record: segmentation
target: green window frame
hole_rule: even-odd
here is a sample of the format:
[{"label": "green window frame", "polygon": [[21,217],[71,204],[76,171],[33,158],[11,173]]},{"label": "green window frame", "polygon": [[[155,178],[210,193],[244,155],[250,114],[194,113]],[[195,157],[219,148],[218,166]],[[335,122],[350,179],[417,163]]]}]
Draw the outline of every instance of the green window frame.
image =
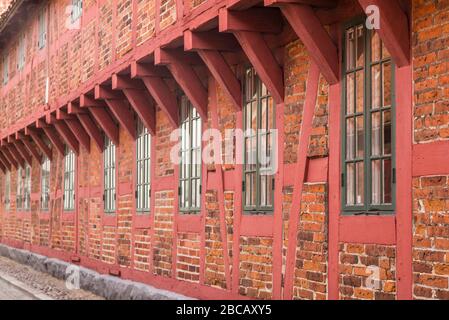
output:
[{"label": "green window frame", "polygon": [[44,155],[42,159],[41,168],[41,210],[43,211],[47,211],[49,210],[49,206],[50,184],[50,177],[51,163],[50,159],[46,156]]},{"label": "green window frame", "polygon": [[116,207],[116,147],[112,140],[105,136],[104,141],[103,161],[104,181],[104,191],[103,195],[104,209],[104,213],[111,214],[115,213]]},{"label": "green window frame", "polygon": [[46,45],[47,37],[47,12],[46,8],[42,8],[40,12],[39,11],[38,22],[38,47],[39,49],[43,49]]},{"label": "green window frame", "polygon": [[73,150],[66,146],[65,152],[64,163],[64,186],[63,201],[63,205],[64,211],[73,211],[75,208],[75,173],[76,163],[75,154]]},{"label": "green window frame", "polygon": [[81,0],[72,0],[71,20],[72,23],[76,21],[81,17],[82,13],[83,5],[83,1]]},{"label": "green window frame", "polygon": [[181,158],[179,178],[179,208],[182,213],[199,213],[201,205],[201,173],[202,163],[201,154],[202,132],[202,127],[201,118],[195,107],[191,103],[186,96],[181,96]]},{"label": "green window frame", "polygon": [[342,204],[343,214],[355,215],[364,214],[380,215],[393,213],[395,209],[395,194],[396,190],[395,171],[395,66],[390,54],[383,44],[377,32],[366,28],[364,20],[360,20],[345,26],[344,32],[343,53],[344,61],[343,65],[342,120],[342,175],[341,179],[342,191]]},{"label": "green window frame", "polygon": [[138,117],[137,124],[136,155],[136,189],[135,193],[136,203],[136,211],[139,213],[150,213],[151,195],[151,141],[152,137],[149,131]]},{"label": "green window frame", "polygon": [[[275,118],[275,105],[269,92],[253,68],[247,68],[244,77],[244,110],[243,114],[244,132],[244,143],[243,190],[244,212],[248,214],[269,214],[273,212],[274,208],[274,175],[271,171],[273,163],[274,149],[273,134],[272,130],[276,129]],[[260,162],[259,154],[271,159],[267,165]]]},{"label": "green window frame", "polygon": [[10,210],[10,202],[11,184],[11,175],[9,169],[5,174],[5,201],[4,199],[5,206],[5,210],[8,211]]}]

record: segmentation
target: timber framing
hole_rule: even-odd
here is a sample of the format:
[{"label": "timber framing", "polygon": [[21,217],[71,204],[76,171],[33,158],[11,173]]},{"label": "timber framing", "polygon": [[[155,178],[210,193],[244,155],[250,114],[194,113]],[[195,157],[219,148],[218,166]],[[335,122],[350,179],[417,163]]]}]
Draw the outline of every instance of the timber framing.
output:
[{"label": "timber framing", "polygon": [[[204,264],[201,268],[199,284],[180,285],[180,290],[204,298],[239,298],[240,237],[264,236],[273,238],[273,297],[289,299],[293,297],[297,243],[297,231],[300,224],[303,186],[313,173],[329,185],[329,267],[328,275],[329,298],[338,298],[338,244],[341,239],[352,240],[356,237],[344,233],[361,222],[340,216],[339,207],[340,126],[341,90],[340,64],[342,51],[338,28],[343,19],[362,13],[368,5],[374,3],[381,8],[381,29],[377,31],[400,69],[399,78],[408,81],[411,59],[409,17],[397,0],[354,0],[355,6],[342,10],[341,5],[331,0],[228,0],[216,1],[204,8],[204,13],[183,18],[167,31],[157,28],[155,37],[134,48],[122,59],[115,60],[103,70],[71,92],[50,102],[18,124],[2,131],[0,135],[0,170],[5,171],[32,163],[33,158],[40,164],[43,154],[52,160],[53,150],[64,156],[66,145],[79,156],[81,147],[90,152],[92,143],[103,153],[106,136],[118,147],[120,127],[133,139],[137,139],[136,118],[139,118],[152,135],[157,135],[156,113],[161,110],[174,130],[180,127],[179,88],[195,106],[204,123],[210,118],[211,127],[218,129],[219,123],[217,84],[232,104],[236,129],[243,129],[242,66],[250,64],[270,92],[276,105],[276,122],[284,116],[284,104],[287,105],[283,54],[284,31],[298,38],[307,50],[311,60],[302,115],[296,166],[283,165],[281,174],[276,175],[275,192],[276,214],[272,217],[250,217],[242,213],[242,165],[238,165],[227,171],[220,165],[202,169],[201,185],[217,190],[219,230],[223,242],[225,291],[205,286]],[[323,160],[308,157],[308,143],[313,131],[313,118],[321,75],[329,86],[329,156]],[[203,204],[201,216],[182,216],[174,213],[173,224],[174,229],[172,260],[176,261],[177,231],[198,232],[205,229],[205,209]],[[292,205],[288,212],[288,241],[284,260],[283,249],[282,191],[285,186],[293,186]],[[173,176],[161,178],[150,172],[155,181],[150,193],[153,207],[156,192],[177,188],[179,168],[175,166]],[[235,192],[232,243],[228,243],[229,236],[226,232],[225,191]],[[412,294],[404,283],[411,277],[409,270],[399,265],[398,296],[408,297]],[[399,226],[395,235],[388,238],[388,245],[397,240],[400,257],[409,258],[408,239],[401,236]],[[172,266],[173,280],[150,274],[147,281],[169,289],[176,285],[176,262]],[[132,277],[136,275],[143,279],[147,276],[115,265],[111,267],[82,258],[96,266]],[[356,235],[375,243],[384,244],[365,227],[355,231]],[[409,226],[406,213],[412,210],[403,204],[399,209],[398,220],[406,231]],[[387,229],[397,222],[393,219],[384,218],[375,220]],[[117,189],[124,195],[130,195],[133,187],[121,184]],[[279,140],[282,147],[287,139],[281,119]],[[143,223],[150,228],[151,239],[154,232],[154,217]],[[400,97],[407,111],[409,87]],[[397,135],[410,135],[410,128],[403,124],[404,130]],[[88,194],[102,192],[82,189],[79,193]],[[172,205],[177,208],[179,199],[175,193]],[[410,195],[401,188],[404,199],[409,201]],[[199,254],[203,259],[206,255],[203,245]],[[401,171],[403,182],[411,178]],[[206,241],[202,233],[201,244]],[[202,200],[207,198],[203,191]],[[49,248],[48,253],[56,253]]]}]

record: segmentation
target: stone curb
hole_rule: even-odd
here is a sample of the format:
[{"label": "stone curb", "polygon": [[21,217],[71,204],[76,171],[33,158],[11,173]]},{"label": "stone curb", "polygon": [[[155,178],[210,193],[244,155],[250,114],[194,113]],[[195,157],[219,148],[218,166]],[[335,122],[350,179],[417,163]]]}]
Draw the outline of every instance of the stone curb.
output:
[{"label": "stone curb", "polygon": [[95,271],[56,259],[47,257],[25,250],[15,248],[0,244],[0,255],[22,264],[27,265],[37,271],[45,273],[62,280],[66,280],[70,273],[66,273],[67,268],[79,268],[80,272],[80,288],[110,300],[192,300],[192,298],[179,294],[144,284],[107,275],[102,275]]}]

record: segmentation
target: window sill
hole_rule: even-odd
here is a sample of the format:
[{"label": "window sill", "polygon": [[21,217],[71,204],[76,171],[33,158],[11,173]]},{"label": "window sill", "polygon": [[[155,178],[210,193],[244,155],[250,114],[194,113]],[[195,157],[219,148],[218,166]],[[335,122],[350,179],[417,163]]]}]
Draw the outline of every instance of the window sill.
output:
[{"label": "window sill", "polygon": [[113,227],[117,226],[117,218],[116,213],[109,213],[103,212],[102,218],[102,222],[103,226],[108,226]]},{"label": "window sill", "polygon": [[139,229],[149,229],[151,226],[151,218],[150,212],[137,212],[135,216],[133,221],[134,223],[134,228]]},{"label": "window sill", "polygon": [[62,221],[68,222],[72,222],[75,221],[75,211],[69,211],[63,210],[62,213]]}]

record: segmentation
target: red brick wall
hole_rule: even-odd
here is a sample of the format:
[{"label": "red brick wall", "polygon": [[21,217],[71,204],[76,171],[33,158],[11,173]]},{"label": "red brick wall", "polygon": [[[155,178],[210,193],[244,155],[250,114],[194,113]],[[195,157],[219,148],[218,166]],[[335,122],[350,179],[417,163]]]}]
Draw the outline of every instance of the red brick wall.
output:
[{"label": "red brick wall", "polygon": [[396,250],[395,246],[363,244],[356,244],[340,243],[339,268],[339,291],[341,299],[372,300],[391,300],[396,298]]},{"label": "red brick wall", "polygon": [[[414,61],[413,76],[415,93],[414,98],[414,143],[431,143],[448,140],[449,136],[449,38],[448,34],[449,26],[449,4],[445,1],[423,1],[413,1],[414,18],[413,23],[413,51]],[[449,194],[447,174],[432,176],[416,176],[413,180],[413,216],[414,220],[413,237],[413,298],[418,299],[449,299],[449,257],[448,253],[449,245],[449,227],[448,204]]]},{"label": "red brick wall", "polygon": [[[31,243],[46,249],[51,248],[56,252],[75,253],[88,258],[91,265],[99,264],[105,273],[108,267],[123,267],[123,270],[142,271],[146,273],[142,278],[148,279],[154,275],[178,281],[200,282],[200,274],[204,271],[204,286],[211,290],[231,290],[226,281],[226,272],[239,276],[236,293],[250,298],[265,299],[273,298],[274,273],[274,236],[247,236],[238,234],[234,227],[241,217],[235,210],[237,193],[240,189],[240,182],[233,179],[234,164],[226,165],[224,171],[232,177],[227,176],[224,193],[224,227],[220,216],[219,189],[203,186],[206,199],[203,209],[204,221],[197,232],[186,232],[176,229],[177,181],[170,187],[155,187],[154,206],[146,221],[151,227],[136,227],[132,186],[134,144],[128,134],[120,128],[120,144],[117,150],[117,210],[112,223],[106,224],[103,209],[102,154],[92,142],[90,153],[82,148],[78,160],[77,220],[66,221],[62,208],[62,158],[55,150],[51,171],[51,186],[50,221],[38,209],[37,199],[30,216],[18,218],[13,200],[10,214],[0,210],[0,234],[2,239]],[[161,0],[161,9],[157,11],[155,0],[137,0],[134,15],[132,1],[119,1],[115,9],[112,0],[85,2],[85,11],[99,9],[93,20],[83,22],[81,29],[69,36],[63,20],[54,18],[62,15],[65,9],[64,2],[50,2],[49,47],[54,47],[49,60],[45,60],[46,49],[38,53],[34,45],[27,42],[27,63],[34,58],[38,61],[18,76],[11,75],[11,84],[1,88],[0,111],[12,116],[0,118],[0,128],[6,128],[34,113],[43,111],[46,74],[50,77],[50,105],[93,79],[101,71],[108,70],[112,64],[128,58],[133,49],[133,41],[141,48],[164,30],[170,28],[183,13],[176,12],[176,0]],[[298,242],[295,255],[294,299],[322,299],[327,297],[327,182],[318,183],[306,183],[302,194],[303,206],[298,214],[300,218],[299,228],[295,232]],[[293,168],[299,157],[297,150],[307,87],[310,58],[300,41],[293,41],[280,51],[284,65],[286,90],[285,107],[278,113],[284,122],[284,164]],[[154,160],[155,172],[154,181],[169,181],[176,178],[176,167],[170,162],[170,151],[175,142],[169,141],[172,128],[165,113],[157,107]],[[312,158],[328,156],[328,85],[321,76],[308,155]],[[219,128],[224,135],[225,129],[235,128],[238,115],[225,92],[218,86],[217,96]],[[285,184],[282,207],[283,225],[282,272],[284,273],[289,224],[292,186]],[[207,1],[191,1],[184,2],[184,13],[191,9],[200,11],[208,5]],[[39,172],[36,162],[33,171],[33,193],[40,197]],[[16,173],[14,169],[11,174],[11,191],[15,195]],[[238,270],[233,270],[233,259],[239,255]],[[130,32],[134,22],[136,26],[135,40]],[[208,174],[211,180],[218,176],[213,170]],[[201,254],[204,254],[204,270],[201,269]],[[229,261],[229,270],[225,265],[226,254]],[[36,35],[36,27],[28,33]],[[36,17],[31,16],[32,23],[36,23]],[[171,81],[170,88],[175,89],[175,84]],[[284,176],[292,173],[285,170]]]}]

